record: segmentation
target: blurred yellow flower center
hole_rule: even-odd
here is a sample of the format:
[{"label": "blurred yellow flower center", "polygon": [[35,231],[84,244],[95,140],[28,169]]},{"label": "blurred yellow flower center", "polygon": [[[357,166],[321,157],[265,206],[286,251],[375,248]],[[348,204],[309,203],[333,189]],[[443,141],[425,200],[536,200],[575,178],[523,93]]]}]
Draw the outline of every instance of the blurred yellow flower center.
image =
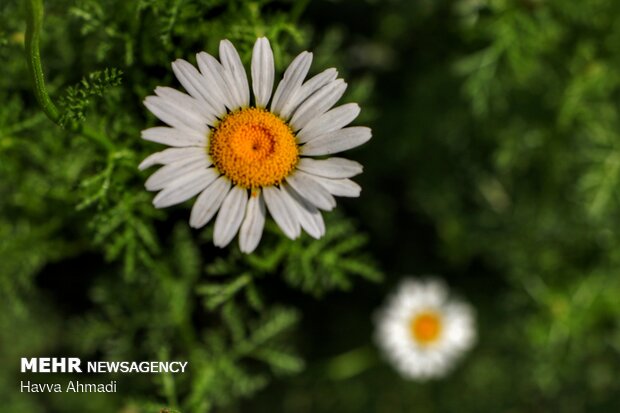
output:
[{"label": "blurred yellow flower center", "polygon": [[417,343],[425,345],[430,344],[438,340],[442,330],[442,321],[440,315],[434,312],[429,311],[427,312],[423,312],[416,315],[411,319],[410,326],[410,331],[413,338]]},{"label": "blurred yellow flower center", "polygon": [[247,188],[256,188],[270,186],[281,183],[294,169],[299,159],[299,152],[295,137],[291,129],[285,122],[275,115],[263,109],[253,108],[247,108],[227,114],[210,134],[209,154],[216,168],[236,185]]}]

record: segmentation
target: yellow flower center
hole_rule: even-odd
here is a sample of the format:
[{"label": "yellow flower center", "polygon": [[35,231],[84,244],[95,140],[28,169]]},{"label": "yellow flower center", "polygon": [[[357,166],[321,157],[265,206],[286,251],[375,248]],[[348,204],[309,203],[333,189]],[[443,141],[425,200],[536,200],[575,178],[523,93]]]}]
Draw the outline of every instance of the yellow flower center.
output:
[{"label": "yellow flower center", "polygon": [[299,152],[295,137],[290,127],[279,117],[263,109],[253,108],[246,108],[226,115],[211,133],[210,137],[209,154],[216,168],[236,185],[247,188],[255,188],[271,186],[281,183],[294,169],[299,159]]},{"label": "yellow flower center", "polygon": [[426,345],[431,344],[439,339],[442,329],[442,321],[440,315],[431,311],[423,312],[416,315],[411,319],[410,326],[410,331],[413,339],[419,344]]}]

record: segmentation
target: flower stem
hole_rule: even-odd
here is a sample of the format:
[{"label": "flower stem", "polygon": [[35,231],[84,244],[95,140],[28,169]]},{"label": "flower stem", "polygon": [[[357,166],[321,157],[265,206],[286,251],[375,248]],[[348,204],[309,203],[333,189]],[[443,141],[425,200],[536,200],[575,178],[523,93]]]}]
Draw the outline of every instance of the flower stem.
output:
[{"label": "flower stem", "polygon": [[[62,127],[60,120],[60,113],[50,97],[46,87],[42,67],[39,46],[40,35],[42,27],[44,11],[43,10],[43,0],[27,0],[26,3],[27,14],[25,47],[29,72],[33,83],[36,97],[39,104],[48,118],[58,125]],[[79,133],[91,139],[100,144],[110,152],[114,150],[114,146],[110,140],[95,131],[91,128],[81,126],[77,127],[69,127],[72,131]]]},{"label": "flower stem", "polygon": [[298,0],[294,5],[292,9],[290,14],[292,23],[293,22],[297,22],[307,7],[309,3],[309,0]]},{"label": "flower stem", "polygon": [[330,380],[338,381],[346,380],[363,373],[379,363],[376,353],[370,345],[365,345],[334,357],[326,362],[325,368],[326,374]]},{"label": "flower stem", "polygon": [[59,124],[60,113],[52,101],[46,88],[44,78],[41,62],[39,47],[39,41],[43,18],[43,0],[27,0],[26,3],[27,14],[25,43],[28,67],[33,82],[37,100],[47,117],[55,123]]}]

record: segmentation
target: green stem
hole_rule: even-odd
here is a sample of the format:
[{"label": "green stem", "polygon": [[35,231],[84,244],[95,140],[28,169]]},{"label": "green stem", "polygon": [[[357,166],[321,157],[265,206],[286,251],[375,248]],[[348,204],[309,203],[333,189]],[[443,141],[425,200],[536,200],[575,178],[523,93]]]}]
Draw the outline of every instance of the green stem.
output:
[{"label": "green stem", "polygon": [[25,42],[28,67],[34,85],[36,96],[38,102],[49,119],[55,123],[59,124],[60,113],[52,101],[46,88],[44,78],[41,62],[39,47],[39,41],[43,18],[43,0],[27,0],[26,4],[27,14],[26,37]]},{"label": "green stem", "polygon": [[365,345],[334,357],[326,362],[325,367],[326,376],[331,380],[337,381],[346,380],[358,375],[375,366],[379,361],[373,348],[369,345]]},{"label": "green stem", "polygon": [[309,0],[298,0],[294,5],[291,11],[290,17],[292,22],[297,22],[307,7],[309,3]]},{"label": "green stem", "polygon": [[100,133],[96,130],[86,125],[82,125],[70,129],[78,134],[80,134],[89,139],[90,139],[104,148],[109,153],[113,153],[116,149],[116,148],[112,141],[105,136]]},{"label": "green stem", "polygon": [[[60,113],[50,97],[46,88],[41,61],[39,46],[40,35],[42,27],[44,11],[43,4],[43,0],[27,0],[26,5],[27,13],[25,45],[29,72],[32,79],[37,100],[47,117],[59,126],[64,127],[60,122]],[[74,132],[83,135],[99,144],[109,152],[113,152],[116,149],[111,141],[93,129],[85,126],[79,126],[77,127],[68,127]]]},{"label": "green stem", "polygon": [[[174,406],[178,406],[178,400],[177,396],[176,385],[174,377],[172,373],[166,373],[162,375],[162,383],[165,396],[167,400],[168,405]],[[157,357],[161,360],[170,361],[169,353],[167,348],[161,348]]]}]

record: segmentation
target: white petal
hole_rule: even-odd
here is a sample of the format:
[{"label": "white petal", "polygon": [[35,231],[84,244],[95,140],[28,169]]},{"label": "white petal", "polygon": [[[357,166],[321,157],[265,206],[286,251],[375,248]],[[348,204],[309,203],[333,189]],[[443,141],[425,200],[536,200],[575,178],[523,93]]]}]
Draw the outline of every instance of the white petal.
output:
[{"label": "white petal", "polygon": [[280,115],[283,119],[288,120],[292,114],[299,106],[302,103],[310,96],[322,87],[336,79],[338,73],[336,69],[330,68],[316,75],[304,83],[301,87],[297,89],[296,93],[288,99],[283,106]]},{"label": "white petal", "polygon": [[325,225],[320,211],[297,193],[294,189],[287,185],[283,185],[285,192],[289,197],[290,201],[294,206],[297,212],[296,216],[302,228],[311,236],[316,239],[321,238],[325,233]]},{"label": "white petal", "polygon": [[229,40],[224,39],[220,43],[220,57],[224,71],[224,78],[229,89],[235,98],[235,104],[239,107],[248,107],[250,102],[249,87],[247,76],[239,55],[234,46]]},{"label": "white petal", "polygon": [[[445,285],[436,283],[435,279],[427,280],[405,279],[383,308],[377,318],[376,340],[387,357],[404,376],[419,380],[425,380],[432,377],[439,377],[447,373],[459,356],[473,344],[473,340],[466,338],[475,336],[475,320],[467,315],[468,311],[462,307],[460,302],[449,299]],[[431,346],[422,345],[410,335],[410,324],[412,317],[431,310],[441,317],[442,331],[436,342]],[[463,323],[469,317],[469,322]]]},{"label": "white petal", "polygon": [[361,191],[361,187],[356,183],[348,179],[331,179],[319,177],[312,177],[315,179],[330,192],[333,196],[350,197],[359,197]]},{"label": "white petal", "polygon": [[168,99],[157,96],[148,96],[144,101],[145,106],[156,116],[161,120],[169,125],[185,131],[194,131],[199,133],[206,134],[208,128],[206,120],[200,114],[195,112],[193,109],[183,106],[183,102],[174,102]]},{"label": "white petal", "polygon": [[219,175],[212,167],[211,169],[197,170],[169,184],[167,187],[157,194],[153,201],[155,208],[163,208],[183,202],[191,198],[199,193],[212,183]]},{"label": "white petal", "polygon": [[195,67],[185,60],[179,59],[172,63],[173,71],[181,84],[194,98],[199,99],[207,104],[209,112],[215,117],[227,113],[223,102],[214,91],[210,87],[210,83]]},{"label": "white petal", "polygon": [[215,125],[216,116],[214,110],[204,102],[177,90],[169,87],[158,86],[155,90],[156,95],[166,99],[184,110],[193,112],[209,125]]},{"label": "white petal", "polygon": [[252,193],[247,204],[245,217],[239,232],[239,240],[240,250],[245,253],[252,253],[258,245],[262,236],[265,221],[266,209],[263,196],[260,190]]},{"label": "white petal", "polygon": [[363,166],[357,162],[343,158],[334,157],[323,160],[319,160],[308,158],[301,158],[297,166],[298,169],[313,175],[334,179],[349,178],[359,174],[363,172]]},{"label": "white petal", "polygon": [[193,158],[198,158],[202,156],[206,158],[209,166],[211,161],[209,161],[204,148],[196,147],[188,147],[184,148],[171,148],[158,152],[152,154],[143,160],[138,167],[140,171],[156,164],[168,164]]},{"label": "white petal", "polygon": [[180,130],[175,128],[165,127],[154,127],[142,131],[141,134],[142,139],[175,147],[186,147],[190,146],[199,147],[205,147],[207,144],[206,133],[201,133],[190,130]]},{"label": "white petal", "polygon": [[206,87],[213,96],[214,100],[232,110],[237,108],[234,103],[223,76],[224,69],[220,62],[217,59],[205,52],[201,52],[196,55],[197,62],[201,72],[206,81]]},{"label": "white petal", "polygon": [[274,220],[282,230],[286,236],[292,239],[296,239],[300,234],[300,225],[296,217],[295,211],[291,210],[286,198],[282,194],[283,192],[275,187],[265,187],[263,190],[266,206]]},{"label": "white petal", "polygon": [[221,176],[201,193],[194,204],[190,216],[190,226],[194,228],[200,228],[210,221],[211,219],[217,212],[225,198],[231,186],[231,182],[223,176]]},{"label": "white petal", "polygon": [[304,143],[322,135],[342,128],[354,120],[360,114],[360,107],[355,103],[349,103],[332,109],[322,115],[311,120],[308,123],[302,130],[297,133],[297,138],[299,142]]},{"label": "white petal", "polygon": [[168,164],[159,169],[149,177],[145,183],[145,188],[150,191],[153,191],[162,189],[172,182],[186,175],[191,174],[198,170],[203,170],[208,167],[209,163],[206,157],[202,156],[197,156],[193,158],[187,158],[183,160]]},{"label": "white petal", "polygon": [[219,247],[224,247],[230,243],[237,233],[241,224],[243,219],[248,198],[247,189],[236,186],[233,186],[223,202],[216,219],[213,236],[215,245]]},{"label": "white petal", "polygon": [[342,96],[346,90],[347,84],[341,79],[337,79],[324,86],[303,102],[295,112],[290,121],[291,126],[295,132],[303,128],[312,120],[322,115],[334,105]]},{"label": "white petal", "polygon": [[370,128],[364,127],[348,127],[320,136],[301,146],[300,150],[303,156],[314,156],[327,155],[347,150],[361,145],[368,141],[372,135]]},{"label": "white petal", "polygon": [[286,181],[304,198],[312,204],[321,209],[329,211],[333,209],[336,205],[336,201],[332,195],[322,186],[315,181],[306,174],[300,171],[296,171],[296,173],[292,174],[286,178]]},{"label": "white petal", "polygon": [[273,53],[267,38],[263,37],[256,40],[254,47],[252,57],[252,84],[256,106],[265,108],[271,96],[273,87],[275,74]]},{"label": "white petal", "polygon": [[309,70],[312,62],[312,54],[308,52],[304,51],[297,56],[291,63],[285,72],[283,78],[279,83],[271,103],[271,111],[278,114],[291,96],[293,96],[301,85]]}]

